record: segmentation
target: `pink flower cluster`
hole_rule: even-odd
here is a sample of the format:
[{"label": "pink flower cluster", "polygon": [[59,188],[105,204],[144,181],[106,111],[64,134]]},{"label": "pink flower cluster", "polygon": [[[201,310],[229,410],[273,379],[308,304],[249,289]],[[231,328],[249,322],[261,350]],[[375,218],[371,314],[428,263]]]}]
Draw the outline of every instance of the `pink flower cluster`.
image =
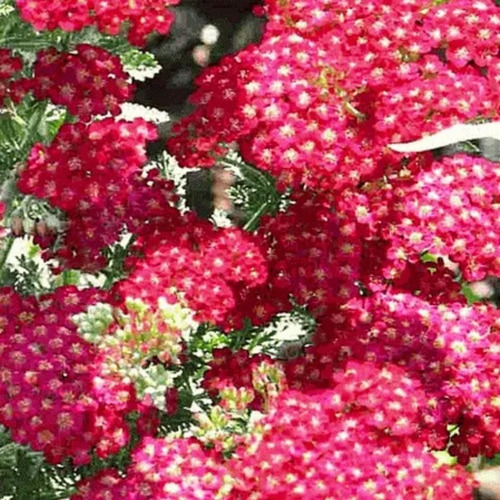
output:
[{"label": "pink flower cluster", "polygon": [[456,0],[452,2],[446,2],[431,10],[426,17],[425,30],[433,41],[438,43],[440,48],[444,49],[448,61],[457,68],[461,68],[472,62],[479,67],[491,66],[489,63],[498,64],[498,45],[500,41],[500,17],[493,8],[492,3],[488,0],[479,0],[472,2],[465,0]]},{"label": "pink flower cluster", "polygon": [[283,394],[274,410],[261,422],[263,433],[250,438],[246,448],[238,449],[236,456],[226,464],[235,482],[230,498],[251,500],[280,498],[301,499],[353,498],[367,500],[376,498],[413,499],[423,500],[429,498],[470,499],[472,482],[463,468],[448,469],[437,467],[436,460],[419,441],[414,432],[420,408],[425,396],[418,383],[407,376],[401,368],[391,365],[381,367],[368,363],[349,363],[343,373],[335,377],[336,386],[332,389],[308,393],[289,391]]},{"label": "pink flower cluster", "polygon": [[304,357],[288,362],[287,370],[289,383],[292,387],[308,390],[329,386],[330,374],[345,360],[353,359],[398,364],[415,380],[420,380],[427,399],[421,405],[420,437],[436,450],[444,448],[448,440],[448,425],[460,425],[460,433],[451,437],[454,445],[449,451],[465,464],[470,457],[480,454],[492,457],[500,447],[500,437],[498,431],[500,423],[499,384],[498,379],[500,318],[493,308],[485,306],[467,306],[460,302],[436,305],[411,295],[377,292],[368,298],[353,300],[341,309],[334,310],[323,319],[315,339],[315,345],[307,348]]},{"label": "pink flower cluster", "polygon": [[252,288],[261,284],[267,279],[267,269],[265,259],[253,237],[236,228],[216,229],[209,223],[188,216],[183,222],[170,232],[159,233],[147,238],[144,248],[144,258],[135,260],[133,269],[129,277],[118,284],[117,289],[122,296],[138,298],[155,307],[159,296],[170,297],[173,302],[177,302],[176,294],[180,293],[182,298],[195,313],[198,321],[222,322],[229,311],[235,307],[239,291],[244,287]]},{"label": "pink flower cluster", "polygon": [[31,150],[26,167],[19,176],[18,186],[21,192],[48,200],[52,205],[65,211],[67,218],[67,230],[63,246],[56,254],[65,261],[68,267],[94,269],[101,267],[105,263],[100,252],[102,248],[116,241],[126,221],[127,207],[136,183],[135,176],[146,161],[145,141],[155,139],[157,133],[155,127],[142,119],[137,119],[132,122],[116,121],[110,117],[90,124],[76,123],[63,125],[51,145],[36,144]]},{"label": "pink flower cluster", "polygon": [[103,470],[95,476],[80,483],[78,492],[70,500],[145,500],[165,498],[186,498],[202,500],[213,500],[223,483],[224,469],[219,458],[212,452],[204,450],[196,439],[171,438],[161,439],[145,438],[133,452],[132,462],[124,478],[114,469]]},{"label": "pink flower cluster", "polygon": [[144,45],[149,34],[156,32],[165,35],[169,30],[173,21],[173,15],[168,7],[178,4],[180,0],[132,0],[125,2],[114,0],[84,0],[77,2],[69,0],[63,0],[56,2],[49,0],[16,0],[17,6],[23,19],[30,24],[37,30],[52,30],[59,28],[71,32],[80,30],[88,26],[96,26],[101,32],[111,35],[118,35],[125,25],[127,26],[127,36],[130,43],[137,45]]},{"label": "pink flower cluster", "polygon": [[446,497],[455,500],[469,500],[473,483],[466,471],[458,466],[452,469],[437,466],[437,461],[418,440],[414,433],[419,417],[419,410],[425,395],[418,382],[407,376],[401,368],[388,364],[382,367],[369,363],[350,363],[333,381],[335,387],[326,391],[307,394],[290,390],[280,397],[274,410],[258,424],[259,430],[245,439],[231,458],[223,462],[214,452],[203,449],[195,439],[159,439],[145,438],[133,454],[133,461],[124,478],[112,469],[104,470],[93,478],[84,480],[72,500],[98,500],[162,498],[227,498],[242,500],[289,498],[353,498],[367,500],[374,498],[421,499]]},{"label": "pink flower cluster", "polygon": [[432,164],[430,168],[417,173],[413,176],[412,181],[395,186],[395,193],[398,198],[391,223],[392,231],[388,256],[390,260],[401,260],[402,255],[416,255],[425,250],[432,254],[448,256],[453,262],[457,263],[467,281],[482,279],[488,274],[495,275],[500,274],[500,206],[498,202],[500,198],[500,172],[497,164],[485,159],[464,155],[458,155],[451,158],[445,158]]},{"label": "pink flower cluster", "polygon": [[117,378],[102,375],[98,350],[78,335],[75,324],[71,320],[71,316],[82,311],[89,305],[106,299],[105,294],[94,289],[78,290],[73,287],[60,287],[53,293],[37,300],[33,297],[23,298],[9,288],[0,289],[0,392],[0,423],[10,429],[12,437],[18,443],[30,445],[32,449],[43,452],[50,463],[57,463],[70,457],[75,465],[89,464],[92,452],[103,458],[115,453],[128,443],[129,429],[126,419],[127,413],[145,410],[144,430],[149,417],[145,407],[141,409],[135,398],[133,387]]},{"label": "pink flower cluster", "polygon": [[34,65],[32,78],[26,80],[26,86],[32,90],[36,99],[40,100],[49,99],[55,104],[66,106],[69,112],[81,121],[89,121],[94,116],[109,113],[116,115],[121,112],[120,104],[132,98],[133,85],[128,82],[128,76],[123,70],[120,59],[102,48],[86,44],[78,44],[75,49],[75,53],[58,52],[56,48],[49,48],[37,53],[37,58]]},{"label": "pink flower cluster", "polygon": [[[447,60],[454,67],[461,68],[471,62],[480,67],[487,66],[498,57],[500,17],[495,13],[495,5],[489,0],[480,0],[472,2],[465,0],[455,0],[425,5],[413,0],[382,1],[377,3],[365,3],[360,0],[302,0],[295,2],[276,0],[266,0],[266,12],[271,21],[270,28],[273,34],[279,34],[288,27],[305,36],[314,37],[323,32],[335,29],[335,33],[347,38],[356,43],[357,51],[356,55],[361,55],[363,48],[373,50],[365,62],[359,61],[363,68],[368,68],[373,58],[380,58],[379,62],[385,60],[386,64],[383,69],[387,69],[390,64],[398,66],[398,53],[393,54],[392,60],[387,56],[391,49],[408,56],[409,61],[435,47],[443,50]],[[335,48],[339,48],[344,58],[348,53],[348,48],[340,46],[340,40],[335,37],[331,40]],[[355,68],[349,67],[346,60],[345,70],[355,73]],[[373,36],[365,41],[361,40],[362,33]],[[345,23],[345,27],[338,24],[342,19]]]},{"label": "pink flower cluster", "polygon": [[497,275],[500,271],[499,210],[500,191],[498,187],[500,174],[497,164],[484,158],[460,154],[428,162],[410,163],[407,176],[391,176],[377,185],[358,191],[346,191],[337,203],[339,210],[350,218],[359,233],[371,247],[371,254],[378,254],[378,269],[368,262],[362,267],[383,275],[389,280],[407,273],[407,266],[417,264],[422,253],[427,252],[435,256],[447,257],[457,266],[467,281],[479,280],[488,275]]},{"label": "pink flower cluster", "polygon": [[[458,122],[463,122],[479,117],[498,118],[499,101],[497,44],[499,16],[489,14],[497,9],[491,0],[472,2],[453,0],[441,5],[431,4],[424,9],[417,1],[373,2],[338,0],[266,2],[269,18],[261,43],[223,59],[219,65],[207,69],[198,80],[199,88],[192,97],[197,109],[174,129],[177,136],[169,140],[168,147],[185,166],[207,166],[213,164],[217,155],[224,151],[222,144],[237,143],[245,160],[273,174],[281,186],[297,186],[301,184],[320,190],[336,190],[380,177],[386,170],[400,169],[400,158],[386,149],[389,143],[409,141]],[[442,19],[452,18],[454,23],[445,29]],[[478,38],[465,38],[463,33],[470,33]]]}]

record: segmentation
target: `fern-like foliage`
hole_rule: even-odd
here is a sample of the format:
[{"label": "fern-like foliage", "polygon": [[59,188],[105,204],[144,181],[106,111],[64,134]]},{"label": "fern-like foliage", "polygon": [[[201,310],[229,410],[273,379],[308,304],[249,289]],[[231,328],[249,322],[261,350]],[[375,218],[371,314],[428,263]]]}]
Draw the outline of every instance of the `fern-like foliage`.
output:
[{"label": "fern-like foliage", "polygon": [[59,500],[66,499],[75,491],[75,487],[78,477],[68,465],[51,466],[45,462],[41,454],[11,441],[8,431],[0,425],[0,499],[5,500]]}]

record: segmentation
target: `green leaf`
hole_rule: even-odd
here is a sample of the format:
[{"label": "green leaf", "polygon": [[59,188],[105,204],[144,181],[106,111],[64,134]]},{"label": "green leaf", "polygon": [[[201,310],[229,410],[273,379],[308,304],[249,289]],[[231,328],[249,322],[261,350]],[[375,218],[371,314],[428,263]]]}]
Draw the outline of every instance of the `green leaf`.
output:
[{"label": "green leaf", "polygon": [[125,71],[133,78],[140,81],[154,77],[161,69],[161,67],[153,54],[129,47],[128,50],[119,53]]},{"label": "green leaf", "polygon": [[22,140],[20,146],[21,149],[25,149],[36,140],[45,138],[46,126],[44,122],[46,121],[46,115],[48,100],[36,102],[32,107],[32,113],[30,118]]},{"label": "green leaf", "polygon": [[10,14],[16,9],[14,7],[10,2],[6,1],[0,1],[0,17],[5,17]]},{"label": "green leaf", "polygon": [[230,189],[230,196],[236,208],[244,213],[244,220],[243,228],[248,231],[254,231],[259,226],[260,220],[263,215],[274,215],[279,211],[286,199],[286,194],[279,193],[276,188],[275,180],[271,175],[245,162],[233,154],[231,154],[217,160],[221,166],[227,167],[235,173],[237,180],[236,184]]},{"label": "green leaf", "polygon": [[461,287],[461,291],[463,295],[464,295],[466,299],[468,304],[472,304],[477,302],[481,302],[482,300],[481,298],[476,296],[472,291],[470,287],[467,283],[463,283]]},{"label": "green leaf", "polygon": [[13,498],[17,500],[49,500],[68,499],[75,491],[75,486],[78,479],[77,475],[65,465],[52,466],[46,463],[42,454],[35,452],[29,448],[18,444],[11,441],[9,434],[5,428],[0,425],[0,498]]}]

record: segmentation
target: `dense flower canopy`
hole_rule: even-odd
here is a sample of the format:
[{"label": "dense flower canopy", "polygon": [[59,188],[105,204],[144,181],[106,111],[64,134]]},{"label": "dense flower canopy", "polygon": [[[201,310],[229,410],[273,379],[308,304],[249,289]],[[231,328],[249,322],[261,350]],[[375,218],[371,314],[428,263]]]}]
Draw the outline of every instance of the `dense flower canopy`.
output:
[{"label": "dense flower canopy", "polygon": [[68,457],[72,458],[75,464],[89,463],[91,459],[90,452],[94,451],[100,456],[104,457],[116,452],[128,442],[129,432],[126,415],[140,408],[133,387],[118,378],[105,376],[101,366],[100,353],[89,343],[84,341],[77,333],[75,324],[71,322],[71,315],[81,311],[94,302],[105,299],[103,292],[90,289],[83,292],[71,287],[61,287],[53,294],[41,297],[39,301],[24,299],[5,287],[0,293],[1,307],[2,340],[0,346],[2,388],[0,394],[0,422],[10,428],[14,439],[21,443],[30,445],[34,450],[43,451],[49,461],[58,462]]},{"label": "dense flower canopy", "polygon": [[[186,166],[213,165],[215,158],[210,151],[220,154],[225,150],[217,144],[237,142],[245,159],[276,176],[283,186],[304,184],[315,189],[336,190],[381,176],[389,169],[399,168],[400,158],[387,150],[387,144],[408,141],[451,125],[481,116],[491,118],[498,117],[497,47],[500,17],[489,13],[497,8],[491,1],[464,2],[452,1],[422,9],[419,1],[375,2],[326,0],[306,2],[268,2],[269,21],[261,43],[226,58],[218,65],[207,70],[199,79],[199,87],[192,98],[198,109],[177,126],[178,137],[169,140],[170,151]],[[443,30],[443,19],[447,19],[447,31]]]},{"label": "dense flower canopy", "polygon": [[42,100],[47,98],[56,104],[67,106],[69,112],[78,117],[82,121],[89,121],[91,117],[109,112],[116,115],[121,111],[120,104],[132,98],[133,86],[127,81],[128,75],[123,71],[120,59],[103,49],[86,44],[79,44],[76,48],[76,54],[61,53],[51,48],[37,53],[37,60],[34,66],[33,77],[25,82],[26,88],[32,88],[36,98]]},{"label": "dense flower canopy", "polygon": [[470,483],[463,471],[456,470],[443,473],[436,465],[435,458],[428,454],[413,433],[424,395],[418,383],[405,376],[404,371],[390,364],[381,369],[371,364],[352,363],[347,366],[345,373],[335,377],[336,389],[307,394],[290,391],[279,402],[264,424],[262,434],[253,438],[250,447],[228,464],[235,482],[234,498],[255,499],[283,497],[321,499],[348,498],[365,499],[442,498],[446,496],[453,499],[470,498]]},{"label": "dense flower canopy", "polygon": [[169,30],[173,21],[173,16],[167,7],[178,4],[180,0],[130,0],[126,2],[119,1],[85,0],[76,2],[69,0],[54,2],[50,0],[15,0],[22,18],[31,24],[38,30],[52,30],[59,28],[70,32],[78,30],[88,26],[95,26],[101,31],[107,34],[116,35],[120,32],[124,24],[128,25],[128,38],[131,43],[137,45],[144,45],[148,34],[155,32],[166,34]]},{"label": "dense flower canopy", "polygon": [[[56,2],[17,0],[16,22],[52,33],[33,35],[33,51],[0,49],[0,162],[2,227],[0,231],[0,422],[12,443],[39,452],[57,475],[74,472],[66,496],[75,500],[146,499],[351,499],[362,500],[471,498],[474,481],[465,467],[473,456],[493,457],[500,452],[500,315],[495,306],[473,302],[470,283],[500,275],[499,164],[484,157],[476,143],[452,150],[399,155],[388,144],[412,141],[458,123],[497,120],[500,116],[500,8],[491,0],[441,0],[424,4],[416,0],[266,0],[261,10],[267,17],[262,40],[203,70],[192,98],[194,111],[174,125],[165,154],[151,158],[147,147],[159,136],[153,119],[118,117],[135,89],[123,60],[131,60],[100,34],[127,36],[131,44],[143,44],[150,32],[167,33],[173,17],[167,7],[179,3],[152,0]],[[176,167],[215,168],[218,184],[206,190],[223,201],[232,218],[216,224],[185,208],[190,184],[176,179]],[[277,326],[285,317],[303,328],[289,345]],[[16,263],[11,251],[20,240],[31,245]],[[440,463],[437,452],[445,453],[448,463]]]}]

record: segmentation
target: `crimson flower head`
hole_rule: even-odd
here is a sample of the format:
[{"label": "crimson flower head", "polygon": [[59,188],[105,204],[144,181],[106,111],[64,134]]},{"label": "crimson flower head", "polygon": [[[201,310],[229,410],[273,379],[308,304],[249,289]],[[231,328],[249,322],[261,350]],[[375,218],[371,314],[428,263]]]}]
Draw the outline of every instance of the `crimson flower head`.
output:
[{"label": "crimson flower head", "polygon": [[77,31],[89,26],[95,26],[103,33],[116,36],[127,24],[128,28],[127,36],[130,43],[141,46],[145,44],[148,35],[155,32],[165,35],[169,30],[173,21],[173,15],[168,7],[178,4],[180,0],[128,0],[124,2],[120,0],[83,0],[76,2],[69,0],[63,0],[55,2],[51,0],[16,0],[22,18],[37,30],[53,30],[57,28],[70,32]]},{"label": "crimson flower head", "polygon": [[94,116],[109,113],[117,116],[121,111],[120,104],[131,99],[134,87],[129,81],[128,75],[124,72],[120,59],[102,48],[86,44],[78,44],[74,53],[59,52],[53,47],[37,52],[32,79],[25,79],[25,85],[29,87],[37,99],[49,99],[55,104],[66,106],[69,112],[81,121],[89,121]]}]

